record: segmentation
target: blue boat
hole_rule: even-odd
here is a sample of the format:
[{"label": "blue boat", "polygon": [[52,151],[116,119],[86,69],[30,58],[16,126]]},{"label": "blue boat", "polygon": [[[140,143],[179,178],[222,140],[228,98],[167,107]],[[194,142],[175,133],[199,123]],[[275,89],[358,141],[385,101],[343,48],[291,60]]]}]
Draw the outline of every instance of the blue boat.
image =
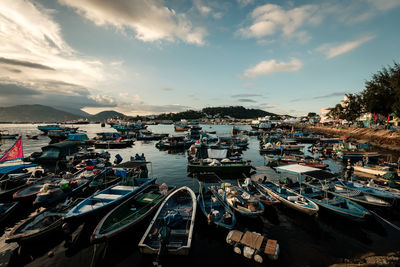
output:
[{"label": "blue boat", "polygon": [[215,190],[211,190],[211,188],[207,188],[203,183],[199,181],[199,193],[197,197],[197,201],[200,208],[207,219],[209,224],[213,223],[218,226],[229,229],[233,229],[236,223],[236,218],[234,213],[228,205],[223,201]]},{"label": "blue boat", "polygon": [[229,183],[221,183],[221,187],[211,187],[211,190],[227,203],[231,208],[240,214],[244,216],[251,217],[256,217],[264,213],[264,207],[262,203],[249,193],[241,189],[237,186],[235,186]]},{"label": "blue boat", "polygon": [[47,131],[56,130],[61,130],[61,129],[60,125],[56,124],[54,125],[41,125],[37,126],[37,129],[45,133],[49,132]]},{"label": "blue boat", "polygon": [[338,180],[340,181],[335,182],[335,186],[337,186],[342,188],[346,188],[352,190],[357,190],[369,195],[381,198],[389,201],[393,201],[400,200],[400,196],[399,194],[395,194],[390,192],[381,190],[377,188],[370,187],[356,182],[350,181]]},{"label": "blue boat", "polygon": [[156,178],[139,178],[133,179],[125,178],[122,182],[111,186],[85,199],[79,203],[67,213],[64,219],[70,222],[74,222],[81,221],[89,216],[93,218],[103,214],[119,204],[120,203],[130,197],[131,197],[145,189],[150,185],[155,183]]},{"label": "blue boat", "polygon": [[319,207],[324,209],[332,213],[353,221],[365,221],[372,215],[367,209],[353,201],[345,198],[341,196],[332,194],[327,191],[309,186],[304,183],[301,188],[292,188],[297,192],[301,192],[302,195],[316,203]]}]

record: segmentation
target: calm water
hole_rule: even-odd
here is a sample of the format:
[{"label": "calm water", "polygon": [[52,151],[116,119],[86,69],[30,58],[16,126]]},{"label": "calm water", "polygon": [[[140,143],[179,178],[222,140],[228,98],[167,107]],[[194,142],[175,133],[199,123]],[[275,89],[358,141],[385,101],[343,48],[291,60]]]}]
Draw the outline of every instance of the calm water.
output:
[{"label": "calm water", "polygon": [[[322,213],[316,218],[297,213],[282,206],[266,208],[266,213],[262,218],[254,219],[238,218],[238,228],[267,233],[270,238],[277,239],[281,247],[280,259],[275,262],[268,262],[269,265],[282,266],[325,266],[336,262],[342,258],[356,257],[368,252],[374,252],[378,254],[399,250],[400,246],[400,233],[378,219],[368,223],[354,223],[336,218],[328,214]],[[95,266],[152,266],[152,257],[139,255],[137,244],[146,228],[144,223],[132,232],[106,244],[92,246],[87,242],[94,226],[85,226],[79,241],[73,248],[66,250],[60,240],[41,245],[29,252],[34,257],[33,261],[26,256],[18,258],[13,264],[29,263],[33,266],[54,265],[61,266]],[[202,213],[198,212],[196,220],[194,240],[191,252],[188,257],[170,258],[165,262],[166,266],[186,265],[191,266],[219,265],[228,266],[255,266],[255,263],[233,253],[232,247],[224,243],[227,231],[206,225],[206,220]],[[116,153],[120,154],[125,161],[137,153],[144,153],[148,160],[152,162],[152,174],[162,182],[179,187],[185,185],[197,190],[197,180],[188,177],[186,167],[187,162],[185,152],[169,153],[155,148],[155,141],[149,142],[137,141],[133,147],[120,150],[109,150],[113,160]],[[23,135],[24,156],[36,151],[40,151],[41,147],[48,144],[49,138],[45,136],[39,136],[39,140],[29,140],[25,139],[26,134],[38,134],[37,125],[31,124],[16,125],[12,124],[1,124],[0,129],[6,129],[13,133],[18,133]],[[249,137],[249,149],[243,153],[243,159],[251,160],[254,166],[263,166],[264,160],[258,151],[258,141],[256,137]],[[99,131],[115,131],[108,126],[103,128],[98,124],[80,125],[79,129],[85,131],[91,139]],[[219,136],[230,136],[232,125],[201,125],[205,131],[215,130]],[[173,125],[158,125],[147,128],[156,133],[173,133]],[[396,209],[390,212],[380,212],[381,215],[400,226],[399,213]],[[325,161],[334,172],[340,172],[343,167],[335,161],[329,159]],[[3,141],[2,150],[6,149],[13,141]],[[49,258],[46,253],[50,250],[55,250],[55,256]],[[247,125],[242,129],[251,129]]]}]

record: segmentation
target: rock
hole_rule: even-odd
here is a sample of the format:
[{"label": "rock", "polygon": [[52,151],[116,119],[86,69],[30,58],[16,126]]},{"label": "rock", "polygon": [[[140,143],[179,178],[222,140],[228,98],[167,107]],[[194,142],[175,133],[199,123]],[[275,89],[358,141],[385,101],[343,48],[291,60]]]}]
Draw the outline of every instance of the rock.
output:
[{"label": "rock", "polygon": [[360,259],[364,260],[369,257],[371,257],[377,255],[373,252],[369,252],[365,254],[361,256],[360,255]]},{"label": "rock", "polygon": [[388,263],[386,256],[372,256],[374,257],[369,257],[365,259],[365,260],[367,264],[378,265],[387,265]]},{"label": "rock", "polygon": [[48,252],[48,257],[50,257],[50,258],[54,256],[54,251],[52,250]]}]

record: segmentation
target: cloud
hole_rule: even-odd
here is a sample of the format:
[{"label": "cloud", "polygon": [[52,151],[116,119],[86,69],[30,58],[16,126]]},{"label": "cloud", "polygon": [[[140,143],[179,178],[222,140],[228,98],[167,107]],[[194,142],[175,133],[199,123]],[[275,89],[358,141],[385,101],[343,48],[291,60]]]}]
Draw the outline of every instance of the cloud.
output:
[{"label": "cloud", "polygon": [[254,0],[237,0],[237,1],[241,7],[245,7],[246,6],[254,3]]},{"label": "cloud", "polygon": [[313,97],[313,99],[317,100],[318,99],[322,99],[334,97],[345,97],[343,96],[347,93],[345,92],[334,92],[336,93],[332,93],[325,95]]},{"label": "cloud", "polygon": [[275,108],[279,105],[275,104],[268,104],[261,106],[266,109],[271,108]]},{"label": "cloud", "polygon": [[247,78],[252,78],[261,75],[266,75],[277,72],[289,72],[296,71],[300,70],[303,66],[302,62],[300,60],[296,59],[292,59],[291,61],[287,62],[277,62],[273,59],[271,60],[263,61],[256,65],[244,71],[242,77]]},{"label": "cloud", "polygon": [[26,95],[24,96],[40,95],[41,93],[42,92],[29,88],[28,88],[22,85],[10,83],[0,83],[0,89],[1,95],[2,97],[17,96]]},{"label": "cloud", "polygon": [[[137,1],[127,0],[88,0],[84,1],[78,0],[58,0],[61,4],[69,6],[75,9],[77,13],[89,20],[93,21],[96,25],[101,26],[111,25],[122,31],[129,29],[135,30],[136,38],[145,42],[152,42],[162,40],[170,41],[181,40],[188,43],[199,45],[205,45],[204,37],[207,33],[205,29],[201,27],[194,27],[191,22],[184,13],[178,13],[174,10],[164,6],[164,2],[160,0]],[[207,13],[207,7],[204,7],[201,11]]]},{"label": "cloud", "polygon": [[236,94],[231,96],[234,98],[238,98],[247,97],[260,97],[263,95],[257,94]]},{"label": "cloud", "polygon": [[258,102],[252,99],[240,98],[242,99],[237,99],[238,102],[246,102],[251,103],[255,103]]},{"label": "cloud", "polygon": [[171,91],[174,89],[166,87],[165,88],[161,88],[162,91]]},{"label": "cloud", "polygon": [[288,38],[296,37],[303,41],[308,41],[310,37],[308,35],[304,30],[299,32],[296,31],[307,25],[316,25],[320,24],[322,17],[318,11],[319,7],[315,5],[306,5],[298,7],[292,9],[284,10],[281,6],[273,4],[265,4],[254,9],[251,15],[252,22],[251,25],[240,29],[239,34],[246,38],[262,38],[280,33],[283,37]]},{"label": "cloud", "polygon": [[13,59],[9,59],[1,57],[0,58],[0,64],[4,64],[20,66],[32,68],[46,70],[55,70],[55,69],[44,65],[31,62],[27,61],[17,60]]},{"label": "cloud", "polygon": [[199,11],[201,15],[206,16],[210,14],[212,10],[211,8],[203,4],[202,0],[194,0],[194,5],[198,11]]},{"label": "cloud", "polygon": [[324,53],[327,59],[329,59],[340,55],[351,51],[368,41],[375,38],[375,36],[366,36],[357,40],[338,45],[334,46],[333,44],[325,44],[317,48],[317,51]]}]

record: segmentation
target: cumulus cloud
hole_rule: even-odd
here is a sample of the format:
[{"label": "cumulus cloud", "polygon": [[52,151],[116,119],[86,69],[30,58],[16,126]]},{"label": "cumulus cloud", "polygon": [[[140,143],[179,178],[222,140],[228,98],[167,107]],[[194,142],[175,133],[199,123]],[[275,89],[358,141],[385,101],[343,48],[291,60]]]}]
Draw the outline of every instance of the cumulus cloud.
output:
[{"label": "cumulus cloud", "polygon": [[242,102],[254,103],[258,102],[252,99],[240,98],[242,99],[237,99],[237,101]]},{"label": "cumulus cloud", "polygon": [[237,1],[241,7],[243,7],[254,3],[254,0],[237,0]]},{"label": "cumulus cloud", "polygon": [[273,59],[271,60],[263,61],[256,65],[244,71],[244,72],[241,77],[248,78],[252,78],[261,75],[266,75],[277,72],[291,72],[300,70],[303,66],[302,62],[300,60],[296,59],[292,59],[291,61],[287,62],[275,62],[277,61]]},{"label": "cumulus cloud", "polygon": [[[88,0],[84,1],[78,0],[59,0],[60,3],[74,8],[79,14],[92,21],[99,26],[111,25],[120,30],[130,29],[134,30],[136,34],[136,38],[145,42],[151,42],[161,40],[173,41],[177,39],[193,44],[200,45],[205,45],[204,37],[207,31],[201,27],[194,27],[191,22],[184,13],[177,13],[176,11],[165,6],[163,1],[159,0],[138,1],[124,0]],[[210,11],[203,5],[201,12],[206,13]]]},{"label": "cumulus cloud", "polygon": [[251,15],[252,22],[251,25],[240,29],[239,32],[244,38],[261,38],[279,33],[280,33],[287,38],[297,37],[306,40],[305,36],[308,36],[305,31],[295,32],[306,25],[317,25],[321,22],[322,18],[318,10],[318,6],[312,5],[306,5],[286,10],[281,7],[281,6],[273,4],[265,4],[254,9]]},{"label": "cumulus cloud", "polygon": [[366,36],[354,41],[348,42],[338,45],[329,44],[325,44],[316,49],[318,50],[317,51],[324,53],[327,59],[329,59],[340,55],[351,51],[355,49],[364,43],[370,40],[375,38],[375,36]]}]

